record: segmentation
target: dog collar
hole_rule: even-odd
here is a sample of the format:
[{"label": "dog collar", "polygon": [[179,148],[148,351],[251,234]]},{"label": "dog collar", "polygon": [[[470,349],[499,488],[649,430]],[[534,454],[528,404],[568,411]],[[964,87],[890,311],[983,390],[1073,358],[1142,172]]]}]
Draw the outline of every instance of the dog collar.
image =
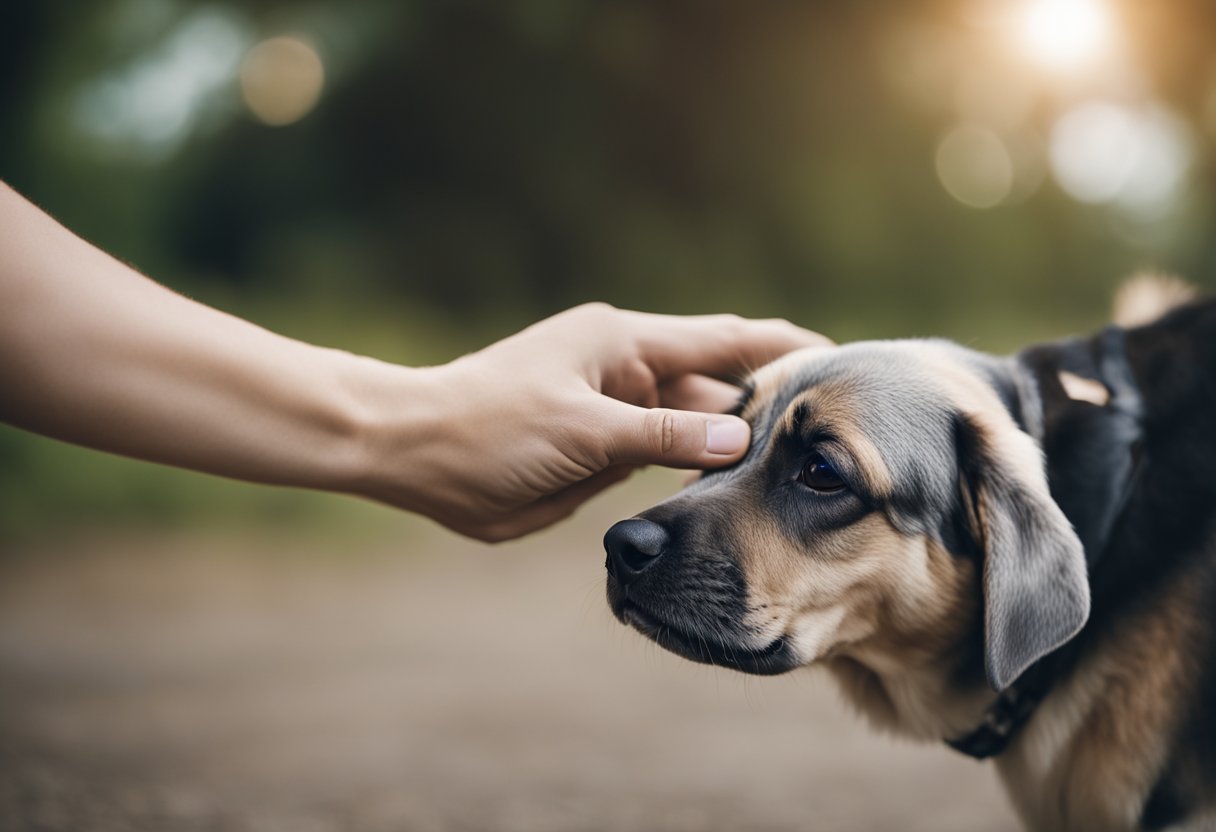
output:
[{"label": "dog collar", "polygon": [[[1077,532],[1085,548],[1088,569],[1091,575],[1105,550],[1110,534],[1134,489],[1142,458],[1143,402],[1125,353],[1125,330],[1112,326],[1090,341],[1067,341],[1045,352],[1031,350],[1019,358],[1030,378],[1066,373],[1103,386],[1109,395],[1104,404],[1084,399],[1079,416],[1087,420],[1086,442],[1075,443],[1059,455],[1048,454],[1048,474],[1054,496]],[[1065,646],[1039,660],[1003,691],[985,711],[982,723],[964,736],[944,741],[953,749],[974,759],[985,759],[1001,754],[1031,717],[1074,656]],[[1070,391],[1058,405],[1043,405],[1043,437],[1049,437],[1063,410],[1076,400]],[[1091,486],[1088,502],[1074,498],[1070,482],[1079,478]]]},{"label": "dog collar", "polygon": [[958,752],[978,760],[982,760],[998,755],[1005,750],[1020,728],[1030,719],[1049,687],[1033,686],[1022,681],[1041,667],[1041,663],[1025,673],[1008,688],[1000,693],[996,701],[986,709],[981,724],[963,737],[945,740],[947,745]]}]

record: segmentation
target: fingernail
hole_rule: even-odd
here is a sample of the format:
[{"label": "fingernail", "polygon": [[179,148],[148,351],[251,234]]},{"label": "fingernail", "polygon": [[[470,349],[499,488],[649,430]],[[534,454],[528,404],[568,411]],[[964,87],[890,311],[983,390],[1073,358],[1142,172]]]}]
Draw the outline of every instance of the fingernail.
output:
[{"label": "fingernail", "polygon": [[740,452],[746,449],[750,438],[750,429],[746,422],[738,419],[714,421],[707,422],[706,451],[711,454],[732,455]]}]

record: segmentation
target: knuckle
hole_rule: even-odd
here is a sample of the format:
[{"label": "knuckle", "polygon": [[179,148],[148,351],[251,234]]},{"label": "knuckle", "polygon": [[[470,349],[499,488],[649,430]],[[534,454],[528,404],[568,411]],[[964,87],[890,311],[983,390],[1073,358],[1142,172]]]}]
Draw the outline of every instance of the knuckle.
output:
[{"label": "knuckle", "polygon": [[657,455],[665,455],[671,452],[675,443],[675,414],[670,410],[660,408],[647,411],[644,424],[645,440],[649,450]]},{"label": "knuckle", "polygon": [[631,391],[635,391],[643,397],[649,397],[657,392],[658,378],[654,369],[646,361],[639,357],[628,359],[621,367],[622,380]]},{"label": "knuckle", "polygon": [[783,318],[775,318],[768,321],[776,332],[792,341],[806,343],[809,337],[813,345],[832,345],[833,341],[823,334],[809,330]]},{"label": "knuckle", "polygon": [[734,313],[724,313],[718,316],[718,326],[721,333],[725,336],[733,340],[742,338],[748,331],[749,323],[746,319],[739,315]]},{"label": "knuckle", "polygon": [[805,339],[806,331],[786,319],[780,318],[770,319],[766,322],[771,331],[775,334],[786,339],[793,341],[800,341]]},{"label": "knuckle", "polygon": [[614,314],[617,310],[608,303],[600,301],[594,301],[581,304],[570,311],[578,316],[593,320],[602,320],[607,318]]}]

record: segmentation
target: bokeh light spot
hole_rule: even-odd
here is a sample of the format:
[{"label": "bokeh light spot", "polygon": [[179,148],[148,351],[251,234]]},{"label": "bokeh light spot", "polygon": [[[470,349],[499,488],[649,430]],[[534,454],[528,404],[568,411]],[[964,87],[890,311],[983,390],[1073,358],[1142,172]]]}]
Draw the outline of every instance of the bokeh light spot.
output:
[{"label": "bokeh light spot", "polygon": [[968,207],[983,209],[995,207],[1008,198],[1013,188],[1015,171],[1012,158],[1002,139],[992,130],[975,125],[960,125],[947,134],[938,145],[935,160],[938,177],[946,191],[954,198]]},{"label": "bokeh light spot", "polygon": [[1053,126],[1050,143],[1050,158],[1053,174],[1058,184],[1073,198],[1085,203],[1099,203],[1113,200],[1128,180],[1138,152],[1134,127],[1130,113],[1122,108],[1109,103],[1097,102],[1087,104],[1066,113]]},{"label": "bokeh light spot", "polygon": [[324,68],[320,56],[311,45],[296,37],[280,36],[261,41],[250,50],[242,65],[240,79],[244,101],[254,116],[267,125],[280,126],[291,124],[301,119],[314,108],[320,97],[324,81]]},{"label": "bokeh light spot", "polygon": [[1061,70],[1074,69],[1093,62],[1110,50],[1114,28],[1109,9],[1102,0],[1027,0],[1020,17],[1019,38],[1024,51],[1032,60],[1051,69]]},{"label": "bokeh light spot", "polygon": [[1130,210],[1142,213],[1158,213],[1170,207],[1183,186],[1191,163],[1192,149],[1189,135],[1178,119],[1158,106],[1139,111],[1107,102],[1090,102],[1065,113],[1053,127],[1050,142],[1050,159],[1053,175],[1060,187],[1077,200],[1086,203],[1117,203]]}]

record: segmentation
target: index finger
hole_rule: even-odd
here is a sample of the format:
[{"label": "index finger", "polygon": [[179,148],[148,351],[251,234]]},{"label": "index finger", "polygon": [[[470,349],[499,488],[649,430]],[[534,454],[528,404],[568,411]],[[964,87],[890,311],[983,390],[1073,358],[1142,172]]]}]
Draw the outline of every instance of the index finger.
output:
[{"label": "index finger", "polygon": [[782,319],[745,319],[733,314],[690,316],[675,316],[631,311],[635,327],[634,336],[642,358],[659,379],[691,373],[727,380],[739,378],[793,350],[815,346],[831,346],[835,343],[825,336],[802,328]]}]

